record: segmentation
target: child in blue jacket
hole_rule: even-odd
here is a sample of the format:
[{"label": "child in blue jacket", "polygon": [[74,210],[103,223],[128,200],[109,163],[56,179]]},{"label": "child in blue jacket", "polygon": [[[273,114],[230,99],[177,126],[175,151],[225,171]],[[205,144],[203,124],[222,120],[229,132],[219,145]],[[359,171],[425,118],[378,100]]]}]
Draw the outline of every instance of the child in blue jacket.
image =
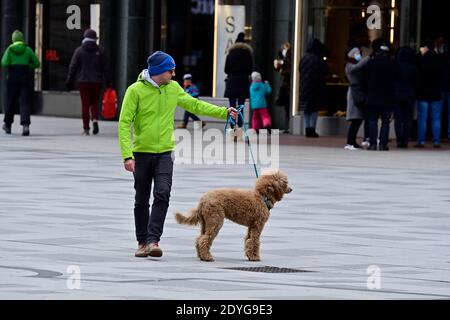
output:
[{"label": "child in blue jacket", "polygon": [[272,121],[267,106],[266,95],[270,94],[272,90],[270,85],[268,81],[262,82],[261,74],[257,72],[253,72],[251,75],[252,81],[250,88],[250,105],[253,112],[252,119],[252,128],[258,133],[260,129],[265,129],[270,130],[272,125]]}]

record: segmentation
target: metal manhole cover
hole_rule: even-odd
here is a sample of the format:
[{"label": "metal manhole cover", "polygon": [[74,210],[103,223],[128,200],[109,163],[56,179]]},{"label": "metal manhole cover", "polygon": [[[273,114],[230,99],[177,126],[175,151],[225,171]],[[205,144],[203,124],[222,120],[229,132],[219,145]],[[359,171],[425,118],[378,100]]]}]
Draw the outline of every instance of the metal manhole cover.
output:
[{"label": "metal manhole cover", "polygon": [[308,272],[313,272],[311,271],[304,270],[298,269],[286,268],[282,268],[270,266],[262,266],[260,267],[238,267],[222,268],[225,269],[230,270],[245,271],[254,272],[275,273],[289,273]]}]

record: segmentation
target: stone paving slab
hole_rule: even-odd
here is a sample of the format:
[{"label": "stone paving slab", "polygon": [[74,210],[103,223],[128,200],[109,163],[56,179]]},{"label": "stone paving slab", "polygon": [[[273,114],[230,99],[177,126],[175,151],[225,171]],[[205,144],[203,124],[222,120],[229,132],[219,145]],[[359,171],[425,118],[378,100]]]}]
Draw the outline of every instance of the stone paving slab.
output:
[{"label": "stone paving slab", "polygon": [[[0,299],[262,299],[450,299],[450,191],[449,150],[394,150],[387,152],[347,152],[341,149],[296,145],[280,145],[280,167],[287,173],[294,191],[274,207],[261,239],[261,262],[248,262],[243,253],[244,227],[226,221],[213,246],[214,263],[201,262],[196,258],[194,243],[199,228],[177,225],[173,217],[176,211],[186,212],[195,205],[203,193],[213,188],[226,187],[254,187],[253,168],[248,165],[231,166],[221,165],[176,165],[170,207],[161,244],[165,254],[162,259],[134,259],[133,183],[132,176],[123,170],[116,135],[116,122],[100,122],[100,136],[81,137],[81,120],[45,117],[32,117],[31,137],[21,137],[17,124],[11,137],[0,133],[0,178]],[[264,266],[297,269],[310,272],[286,273],[267,273],[232,270],[228,268]],[[367,268],[374,265],[380,269],[380,289],[369,290]],[[68,289],[72,276],[68,266],[77,266],[81,272],[81,289]]]}]

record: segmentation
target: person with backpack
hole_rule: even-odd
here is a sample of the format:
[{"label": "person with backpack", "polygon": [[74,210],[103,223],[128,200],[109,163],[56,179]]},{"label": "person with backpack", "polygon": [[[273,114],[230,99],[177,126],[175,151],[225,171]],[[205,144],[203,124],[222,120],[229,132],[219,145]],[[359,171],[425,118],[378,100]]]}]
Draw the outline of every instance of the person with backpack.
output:
[{"label": "person with backpack", "polygon": [[40,63],[36,55],[32,49],[25,44],[23,33],[16,29],[12,34],[12,43],[5,51],[1,60],[1,66],[7,69],[7,101],[4,113],[4,122],[3,129],[6,134],[11,134],[11,128],[14,120],[15,106],[18,98],[20,97],[20,123],[23,127],[22,136],[29,136],[30,132],[29,127],[31,123],[30,119],[32,99],[33,83],[32,70],[40,67]]}]

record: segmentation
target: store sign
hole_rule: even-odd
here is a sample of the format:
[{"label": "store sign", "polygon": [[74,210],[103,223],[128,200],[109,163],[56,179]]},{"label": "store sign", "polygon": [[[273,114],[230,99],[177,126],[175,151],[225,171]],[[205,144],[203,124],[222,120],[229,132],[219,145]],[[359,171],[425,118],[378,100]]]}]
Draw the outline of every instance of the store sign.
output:
[{"label": "store sign", "polygon": [[225,90],[225,81],[226,75],[224,71],[226,58],[229,47],[233,45],[239,33],[244,32],[245,30],[245,6],[218,5],[217,16],[217,41],[215,71],[216,75],[215,88],[216,97],[223,97]]},{"label": "store sign", "polygon": [[212,15],[214,12],[214,0],[191,0],[192,7],[191,8],[191,13],[194,15],[202,14],[205,15]]}]

